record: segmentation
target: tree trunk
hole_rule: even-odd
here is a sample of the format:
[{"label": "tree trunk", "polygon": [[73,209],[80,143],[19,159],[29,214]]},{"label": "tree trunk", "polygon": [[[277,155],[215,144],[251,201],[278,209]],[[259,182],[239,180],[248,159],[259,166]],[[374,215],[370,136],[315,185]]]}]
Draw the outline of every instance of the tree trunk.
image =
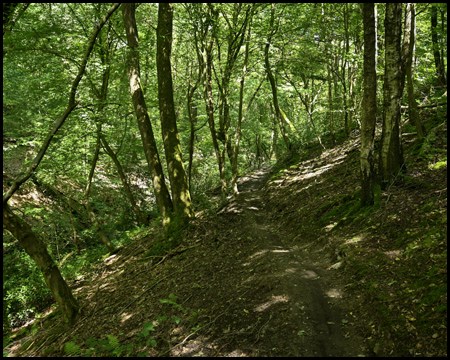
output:
[{"label": "tree trunk", "polygon": [[348,90],[347,81],[346,70],[348,67],[349,48],[350,49],[349,45],[350,41],[349,36],[349,20],[348,3],[345,3],[344,8],[344,18],[345,40],[345,54],[343,63],[342,68],[342,78],[343,92],[344,114],[344,123],[346,135],[346,138],[348,138],[350,134],[349,114],[348,105],[348,97],[347,88]]},{"label": "tree trunk", "polygon": [[273,130],[271,140],[272,138],[272,146],[275,157],[277,161],[281,159],[281,155],[278,146],[278,125],[275,112],[273,108],[272,103],[269,103],[273,120],[272,122]]},{"label": "tree trunk", "polygon": [[131,95],[136,114],[144,150],[152,178],[156,199],[161,215],[164,227],[166,228],[172,220],[173,216],[172,212],[173,208],[169,192],[166,185],[163,172],[146,105],[143,91],[140,79],[138,41],[138,34],[135,17],[135,3],[122,3],[122,9],[123,19],[124,23],[129,47],[130,47],[129,58],[127,63]]},{"label": "tree trunk", "polygon": [[208,116],[208,122],[219,168],[220,179],[221,185],[221,191],[222,199],[226,198],[227,187],[225,175],[224,161],[225,161],[220,151],[217,139],[214,120],[214,103],[212,89],[212,57],[211,53],[212,49],[213,41],[211,40],[210,44],[205,46],[204,56],[205,56],[206,75],[204,78],[204,87],[206,91],[206,108]]},{"label": "tree trunk", "polygon": [[[220,177],[222,201],[226,199],[227,191],[227,186],[225,174],[225,161],[220,151],[215,128],[214,115],[214,103],[212,87],[212,50],[214,41],[216,24],[212,23],[212,31],[210,43],[207,45],[206,33],[202,45],[202,76],[203,80],[204,96],[206,104],[206,110],[208,118],[208,123],[218,164]],[[209,4],[209,16],[212,22],[216,21],[218,14],[214,9],[212,4]]]},{"label": "tree trunk", "polygon": [[159,107],[162,132],[171,189],[174,212],[180,226],[184,226],[188,220],[194,218],[194,214],[185,170],[183,164],[181,147],[178,134],[173,96],[173,89],[170,58],[171,54],[172,42],[173,4],[167,3],[160,3],[158,14],[157,45],[157,63],[158,85]]},{"label": "tree trunk", "polygon": [[7,203],[10,198],[19,188],[22,184],[30,178],[44,156],[55,134],[64,123],[71,112],[77,105],[75,98],[78,86],[84,74],[88,59],[92,51],[96,39],[103,26],[121,3],[115,3],[94,29],[76,76],[72,84],[69,95],[67,107],[59,118],[55,120],[49,133],[45,139],[38,153],[26,171],[23,175],[19,175],[13,184],[3,196],[3,216],[4,226],[14,235],[43,273],[47,285],[50,289],[62,313],[64,320],[70,324],[74,323],[79,307],[77,302],[74,298],[44,245],[32,231],[30,226],[12,212]]},{"label": "tree trunk", "polygon": [[[248,31],[245,45],[244,60],[242,75],[240,83],[239,101],[238,118],[236,132],[235,146],[234,146],[232,162],[232,175],[231,186],[234,196],[240,195],[237,187],[238,167],[238,158],[239,148],[241,136],[241,126],[243,118],[243,94],[244,90],[245,78],[247,70],[248,59],[249,55],[249,46],[251,34],[251,30],[252,18],[253,13],[251,13],[248,26]],[[250,106],[253,99],[253,97],[250,101]]]},{"label": "tree trunk", "polygon": [[362,206],[371,205],[374,203],[374,185],[375,181],[374,164],[374,141],[376,118],[376,91],[377,87],[376,76],[376,36],[374,3],[363,3],[363,10],[364,34],[364,87],[363,110],[361,124],[361,148],[360,157],[361,179],[361,202]]},{"label": "tree trunk", "polygon": [[79,311],[79,305],[61,274],[58,268],[49,254],[44,243],[38,238],[27,223],[22,219],[13,213],[8,204],[4,202],[3,209],[3,224],[5,228],[13,234],[27,253],[33,260],[36,264],[41,272],[47,285],[51,292],[62,314],[64,321],[70,325],[74,324],[77,315]]},{"label": "tree trunk", "polygon": [[333,84],[331,78],[331,70],[330,68],[331,66],[328,54],[328,49],[326,49],[327,67],[327,71],[328,93],[328,99],[329,111],[330,127],[329,125],[331,139],[331,143],[332,147],[334,146],[336,142],[335,138],[334,129],[334,122],[333,103],[332,90]]},{"label": "tree trunk", "polygon": [[401,33],[401,23],[402,7],[401,3],[386,3],[385,28],[385,66],[384,89],[383,127],[382,131],[379,170],[383,188],[394,178],[404,164],[401,142],[400,126],[401,106],[401,53],[400,49]]},{"label": "tree trunk", "polygon": [[26,182],[38,166],[45,154],[49,146],[51,141],[56,133],[76,106],[78,104],[75,99],[78,86],[84,74],[88,59],[91,53],[95,43],[95,41],[100,31],[106,22],[113,13],[119,7],[120,3],[115,3],[96,27],[91,37],[84,55],[76,77],[73,82],[69,93],[69,97],[67,106],[62,115],[57,119],[53,123],[50,131],[44,141],[38,153],[24,174],[18,176],[6,193],[3,197],[3,203],[5,204],[24,182]]},{"label": "tree trunk", "polygon": [[115,248],[104,233],[90,204],[89,197],[92,180],[99,155],[100,145],[100,131],[101,133],[100,125],[98,125],[97,132],[97,141],[96,148],[92,162],[92,165],[89,173],[88,178],[86,189],[84,195],[84,206],[90,221],[99,236],[100,241],[105,245],[110,253],[114,252]]},{"label": "tree trunk", "polygon": [[116,155],[107,142],[105,136],[101,133],[100,137],[103,144],[104,148],[113,161],[116,167],[124,189],[129,201],[133,211],[139,221],[143,224],[147,226],[149,225],[147,218],[142,214],[137,205],[130,187],[128,180],[118,159]]},{"label": "tree trunk", "polygon": [[192,101],[194,93],[197,88],[200,81],[201,71],[198,71],[199,76],[195,85],[191,88],[190,80],[192,76],[192,66],[191,69],[191,73],[188,85],[187,94],[187,108],[190,126],[189,154],[188,177],[188,181],[189,191],[191,194],[191,178],[193,158],[195,133],[194,125],[197,121],[197,110],[196,106],[193,106]]},{"label": "tree trunk", "polygon": [[439,51],[440,47],[438,39],[437,30],[437,9],[436,5],[431,5],[431,20],[432,40],[433,54],[435,62],[436,70],[437,75],[439,84],[443,86],[446,85],[446,76],[444,66],[444,60],[441,56]]},{"label": "tree trunk", "polygon": [[274,21],[275,11],[274,4],[272,4],[271,13],[270,26],[268,39],[265,48],[265,65],[267,74],[271,87],[272,92],[274,109],[276,117],[277,122],[288,152],[291,152],[291,145],[290,140],[285,129],[283,121],[278,102],[277,89],[274,77],[272,73],[269,61],[269,53],[270,45],[272,38],[274,30]]},{"label": "tree trunk", "polygon": [[424,128],[421,122],[418,114],[417,105],[414,92],[414,65],[413,61],[415,50],[415,37],[416,33],[415,18],[415,5],[408,3],[407,5],[407,9],[405,27],[406,28],[410,27],[410,37],[408,57],[406,63],[406,70],[407,88],[409,108],[409,112],[410,122],[415,125],[417,133],[419,139],[423,139],[424,135]]}]

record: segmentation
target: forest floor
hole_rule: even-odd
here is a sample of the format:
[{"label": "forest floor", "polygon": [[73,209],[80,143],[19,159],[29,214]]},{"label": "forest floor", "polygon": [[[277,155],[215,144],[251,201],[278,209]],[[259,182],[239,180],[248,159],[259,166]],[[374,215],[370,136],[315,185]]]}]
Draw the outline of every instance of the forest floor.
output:
[{"label": "forest floor", "polygon": [[56,318],[48,317],[34,323],[35,331],[17,338],[8,348],[11,355],[24,356],[104,355],[205,356],[447,356],[447,350],[447,259],[447,172],[446,157],[447,129],[443,124],[427,151],[433,155],[419,160],[411,141],[405,145],[408,168],[387,190],[378,189],[375,206],[359,209],[359,151],[357,139],[350,139],[336,147],[325,151],[316,148],[306,156],[259,170],[239,179],[240,195],[219,207],[197,213],[197,219],[177,237],[177,247],[158,254],[158,245],[168,241],[157,231],[143,239],[130,243],[118,253],[107,258],[91,273],[70,285],[83,307],[79,321],[69,330]]}]

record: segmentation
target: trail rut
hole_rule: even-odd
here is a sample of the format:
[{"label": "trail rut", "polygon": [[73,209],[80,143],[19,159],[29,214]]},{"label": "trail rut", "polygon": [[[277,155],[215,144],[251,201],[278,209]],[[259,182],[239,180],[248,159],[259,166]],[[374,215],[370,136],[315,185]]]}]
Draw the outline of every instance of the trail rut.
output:
[{"label": "trail rut", "polygon": [[279,229],[277,223],[272,222],[269,214],[271,210],[265,206],[265,192],[263,186],[267,180],[268,169],[266,168],[242,179],[239,184],[240,195],[217,213],[220,220],[217,230],[219,233],[229,231],[223,240],[224,244],[218,249],[224,254],[217,256],[227,259],[229,251],[234,251],[235,266],[226,270],[227,275],[223,278],[230,295],[239,295],[239,291],[246,289],[245,295],[240,297],[239,306],[231,309],[235,316],[224,317],[216,325],[237,334],[242,333],[242,337],[235,336],[226,347],[231,351],[220,355],[273,356],[366,356],[367,352],[361,335],[354,326],[354,320],[347,306],[343,306],[347,300],[344,291],[344,286],[332,271],[326,270],[326,259],[321,259],[319,254],[313,254],[295,245],[294,236],[288,229]]}]

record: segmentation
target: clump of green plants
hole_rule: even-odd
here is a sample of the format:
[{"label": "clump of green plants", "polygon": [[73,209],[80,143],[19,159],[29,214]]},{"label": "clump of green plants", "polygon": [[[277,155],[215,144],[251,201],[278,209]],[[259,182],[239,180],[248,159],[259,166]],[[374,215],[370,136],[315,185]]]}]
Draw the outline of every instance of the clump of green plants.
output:
[{"label": "clump of green plants", "polygon": [[185,316],[193,331],[199,330],[201,326],[191,327],[197,323],[198,312],[190,312],[190,310],[177,303],[178,296],[171,293],[168,299],[159,299],[161,303],[170,305],[173,308],[182,312],[183,318],[173,314],[170,319],[166,316],[158,316],[155,321],[150,321],[143,324],[143,329],[137,334],[137,338],[135,342],[121,345],[120,342],[116,336],[108,334],[105,339],[96,339],[91,337],[85,342],[84,346],[76,345],[77,337],[73,336],[72,341],[67,342],[64,347],[64,352],[70,356],[84,356],[88,357],[99,356],[129,356],[137,352],[137,357],[146,357],[150,355],[148,350],[142,351],[143,348],[148,347],[156,348],[158,344],[155,337],[150,334],[155,331],[155,327],[166,321],[170,321],[177,325],[185,321]]}]

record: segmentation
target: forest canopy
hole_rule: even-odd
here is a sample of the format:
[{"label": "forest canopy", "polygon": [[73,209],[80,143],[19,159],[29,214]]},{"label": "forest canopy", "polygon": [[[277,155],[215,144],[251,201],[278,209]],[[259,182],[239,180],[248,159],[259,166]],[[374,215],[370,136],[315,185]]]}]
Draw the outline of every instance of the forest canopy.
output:
[{"label": "forest canopy", "polygon": [[360,206],[373,206],[378,189],[386,189],[408,166],[404,159],[402,134],[414,133],[422,144],[430,129],[422,123],[418,110],[446,105],[447,67],[447,3],[364,4],[350,3],[282,3],[264,4],[242,3],[113,4],[105,3],[3,3],[3,241],[4,266],[3,287],[3,325],[7,327],[21,325],[55,300],[67,323],[75,324],[80,307],[65,280],[76,278],[103,255],[116,253],[125,245],[160,227],[173,239],[203,210],[208,211],[213,194],[217,206],[239,195],[238,177],[264,165],[304,156],[315,144],[323,152],[349,139],[360,139]]}]

